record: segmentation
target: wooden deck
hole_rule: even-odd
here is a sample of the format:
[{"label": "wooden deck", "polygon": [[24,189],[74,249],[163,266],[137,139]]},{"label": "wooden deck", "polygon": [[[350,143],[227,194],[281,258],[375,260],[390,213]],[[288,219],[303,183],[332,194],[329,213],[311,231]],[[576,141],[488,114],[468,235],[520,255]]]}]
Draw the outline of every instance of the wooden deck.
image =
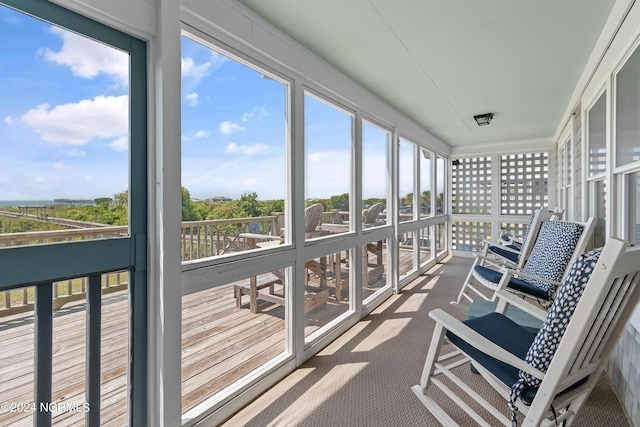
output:
[{"label": "wooden deck", "polygon": [[[183,297],[182,362],[182,398],[183,412],[192,408],[284,351],[284,307],[259,300],[259,312],[253,315],[249,309],[249,296],[244,296],[242,308],[237,308],[232,283],[225,285]],[[70,303],[54,314],[53,351],[53,400],[59,408],[53,414],[54,426],[84,425],[84,413],[80,410],[68,410],[84,403],[85,347],[85,301]],[[10,412],[0,409],[0,426],[31,426],[34,385],[34,318],[31,312],[0,319],[0,396],[0,403],[15,403]],[[103,296],[102,323],[102,354],[101,379],[102,385],[101,426],[121,426],[127,424],[127,340],[128,310],[127,295],[125,291]],[[348,309],[348,294],[340,302],[335,299],[335,286],[329,281],[330,299],[326,304],[306,314],[305,336],[326,324]],[[364,288],[364,298],[380,289],[382,281],[373,286]],[[29,404],[25,411],[22,407],[23,403]]]}]

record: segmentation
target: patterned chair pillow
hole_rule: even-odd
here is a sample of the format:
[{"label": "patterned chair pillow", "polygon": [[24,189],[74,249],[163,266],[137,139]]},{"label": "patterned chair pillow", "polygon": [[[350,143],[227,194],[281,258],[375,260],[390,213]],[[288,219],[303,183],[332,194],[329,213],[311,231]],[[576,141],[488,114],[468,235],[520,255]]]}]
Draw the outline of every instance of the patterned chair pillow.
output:
[{"label": "patterned chair pillow", "polygon": [[[524,359],[528,364],[541,371],[546,372],[578,303],[586,285],[594,269],[602,251],[601,247],[583,254],[574,262],[569,273],[560,287],[541,329],[536,336]],[[518,398],[527,391],[535,393],[540,384],[540,380],[520,370],[518,380],[511,389],[511,396],[512,422],[514,422],[517,411],[515,404]]]},{"label": "patterned chair pillow", "polygon": [[[581,235],[584,229],[583,225],[574,222],[558,221],[545,221],[542,225],[534,246],[528,259],[523,268],[525,273],[553,281],[557,282],[561,281],[567,266],[574,252]],[[527,283],[544,290],[550,295],[554,293],[555,288],[548,283],[529,278],[523,278]]]}]

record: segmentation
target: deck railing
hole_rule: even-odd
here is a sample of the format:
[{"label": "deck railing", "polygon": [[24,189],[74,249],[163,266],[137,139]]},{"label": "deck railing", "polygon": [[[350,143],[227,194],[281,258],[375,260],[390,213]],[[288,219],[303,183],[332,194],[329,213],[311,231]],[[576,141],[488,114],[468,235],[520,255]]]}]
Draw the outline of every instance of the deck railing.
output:
[{"label": "deck railing", "polygon": [[[252,233],[278,235],[283,227],[283,213],[277,213],[270,216],[218,220],[188,221],[182,223],[181,244],[183,261],[191,260],[248,250],[247,242],[239,234],[244,233]],[[127,236],[128,226],[106,227],[0,234],[0,248],[4,247],[109,238]],[[24,287],[17,289],[0,291],[0,317],[32,311],[34,304],[34,287]],[[86,294],[86,278],[78,278],[53,283],[53,309],[58,310],[68,303],[84,299]],[[128,284],[128,271],[107,273],[102,276],[102,293],[106,294],[126,289]]]},{"label": "deck railing", "polygon": [[[248,243],[242,236],[243,233],[271,235],[281,235],[284,224],[284,213],[276,213],[268,216],[181,222],[181,251],[182,261],[186,261],[238,252],[250,249]],[[0,234],[0,247],[27,245],[110,238],[126,236],[128,232],[128,226],[104,226],[89,228]],[[33,310],[34,299],[32,286],[18,289],[0,291],[0,317],[26,312]],[[67,303],[84,299],[86,291],[86,277],[53,283],[54,310],[58,310]],[[105,274],[102,278],[102,289],[104,294],[126,289],[128,282],[128,271]],[[330,210],[322,215],[322,224],[342,224],[349,219],[348,211]]]}]

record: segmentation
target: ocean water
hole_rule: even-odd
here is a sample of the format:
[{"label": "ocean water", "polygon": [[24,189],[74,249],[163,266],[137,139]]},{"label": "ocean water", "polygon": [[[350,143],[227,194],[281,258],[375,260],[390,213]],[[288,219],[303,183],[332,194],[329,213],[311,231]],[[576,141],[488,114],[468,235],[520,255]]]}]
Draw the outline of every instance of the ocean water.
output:
[{"label": "ocean water", "polygon": [[54,204],[54,200],[0,200],[0,206],[41,206],[45,205],[48,206]]}]

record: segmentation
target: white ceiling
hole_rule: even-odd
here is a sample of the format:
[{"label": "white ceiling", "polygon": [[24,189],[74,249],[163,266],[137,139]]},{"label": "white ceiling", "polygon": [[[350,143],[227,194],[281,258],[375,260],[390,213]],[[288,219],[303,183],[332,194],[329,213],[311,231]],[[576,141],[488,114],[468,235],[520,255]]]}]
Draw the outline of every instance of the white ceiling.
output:
[{"label": "white ceiling", "polygon": [[[254,0],[238,0],[386,102],[412,119],[452,146],[468,146],[486,143],[549,137],[555,133],[575,87],[616,0]],[[494,118],[490,126],[478,127],[473,118],[474,114],[494,113]]]}]

